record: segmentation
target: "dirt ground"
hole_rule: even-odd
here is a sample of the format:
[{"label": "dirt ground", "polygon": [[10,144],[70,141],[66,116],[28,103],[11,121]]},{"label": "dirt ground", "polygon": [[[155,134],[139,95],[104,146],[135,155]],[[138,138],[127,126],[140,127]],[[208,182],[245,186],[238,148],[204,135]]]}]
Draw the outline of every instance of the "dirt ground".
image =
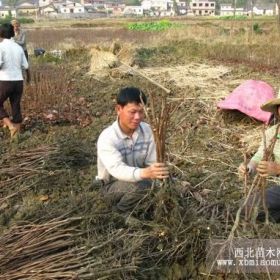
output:
[{"label": "dirt ground", "polygon": [[[96,172],[96,140],[101,131],[115,119],[114,100],[120,87],[131,85],[141,87],[145,92],[157,94],[160,100],[161,90],[129,68],[119,66],[117,62],[102,70],[101,76],[94,73],[89,49],[78,56],[74,52],[66,54],[62,64],[55,65],[45,61],[38,63],[36,70],[43,75],[48,94],[44,90],[38,95],[39,86],[31,85],[28,92],[37,100],[31,105],[27,89],[23,101],[25,118],[23,135],[16,141],[10,142],[6,130],[2,127],[0,136],[3,144],[0,148],[2,168],[0,172],[0,221],[1,225],[0,246],[0,279],[187,279],[209,279],[204,265],[207,241],[211,238],[228,238],[236,213],[243,196],[243,183],[237,178],[237,168],[246,151],[250,157],[258,145],[262,124],[237,112],[224,112],[217,110],[216,103],[246,79],[261,79],[269,83],[277,90],[278,78],[271,74],[257,72],[243,65],[224,65],[211,61],[190,61],[176,65],[150,65],[148,60],[144,68],[134,65],[138,71],[171,90],[168,100],[176,110],[172,114],[166,141],[167,149],[167,160],[174,180],[169,185],[151,193],[131,215],[136,220],[130,220],[115,212],[103,201],[98,188],[91,185]],[[230,275],[215,273],[212,279],[268,279],[266,275]],[[262,238],[276,238],[279,234],[278,226],[272,224],[269,231],[260,223],[256,229]],[[241,224],[238,237],[256,238],[257,232]],[[173,191],[172,184],[180,185],[187,191],[182,195]],[[59,77],[55,90],[45,80]],[[57,87],[64,95],[57,95]],[[42,64],[49,68],[43,71]]]}]

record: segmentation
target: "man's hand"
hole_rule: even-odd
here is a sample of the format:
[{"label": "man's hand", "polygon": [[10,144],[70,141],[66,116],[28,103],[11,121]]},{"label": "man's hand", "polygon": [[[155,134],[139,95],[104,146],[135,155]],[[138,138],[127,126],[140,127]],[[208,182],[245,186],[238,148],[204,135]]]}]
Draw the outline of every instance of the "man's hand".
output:
[{"label": "man's hand", "polygon": [[240,179],[244,178],[246,171],[247,168],[244,163],[241,163],[239,167],[238,168],[238,174]]},{"label": "man's hand", "polygon": [[257,170],[258,172],[261,177],[265,177],[279,175],[280,173],[280,165],[274,162],[265,161],[261,161],[258,163]]},{"label": "man's hand", "polygon": [[247,174],[250,174],[255,173],[257,165],[257,163],[251,160],[246,167],[244,163],[241,163],[239,167],[238,166],[238,170],[239,178],[241,179],[245,178],[244,177],[247,170]]},{"label": "man's hand", "polygon": [[31,79],[31,77],[29,69],[26,69],[26,80],[27,84],[29,84]]},{"label": "man's hand", "polygon": [[168,178],[169,174],[168,168],[165,163],[155,163],[150,166],[146,168],[142,169],[140,175],[142,179],[163,179]]}]

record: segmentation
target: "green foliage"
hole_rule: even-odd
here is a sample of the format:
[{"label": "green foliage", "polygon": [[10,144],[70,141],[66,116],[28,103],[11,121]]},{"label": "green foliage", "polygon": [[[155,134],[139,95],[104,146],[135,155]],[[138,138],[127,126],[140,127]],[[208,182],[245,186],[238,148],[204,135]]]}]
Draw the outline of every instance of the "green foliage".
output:
[{"label": "green foliage", "polygon": [[[27,18],[21,17],[23,18],[17,18],[21,24],[30,23],[34,23],[35,21],[31,18]],[[0,20],[0,24],[12,22],[10,21],[14,19],[12,16],[6,16],[5,18],[1,18]]]},{"label": "green foliage", "polygon": [[247,18],[247,16],[243,15],[237,15],[233,16],[220,16],[219,19],[226,20],[246,20]]},{"label": "green foliage", "polygon": [[62,62],[62,59],[49,53],[45,53],[45,55],[41,55],[36,58],[37,62],[37,63],[41,63],[43,64],[47,63],[58,64]]},{"label": "green foliage", "polygon": [[258,23],[254,23],[253,26],[253,31],[257,34],[262,34],[263,32],[259,24]]},{"label": "green foliage", "polygon": [[142,3],[138,0],[125,0],[125,4],[128,6],[140,6],[141,4]]},{"label": "green foliage", "polygon": [[161,58],[170,56],[170,54],[174,55],[176,52],[176,48],[173,46],[167,45],[169,46],[164,46],[153,48],[141,48],[137,50],[137,54],[136,55],[135,60],[138,65],[143,67],[144,66],[150,61],[154,59],[156,57],[161,57]]},{"label": "green foliage", "polygon": [[89,23],[79,22],[77,23],[71,24],[71,27],[74,28],[93,28],[98,26],[98,24],[94,23]]},{"label": "green foliage", "polygon": [[29,23],[34,23],[35,22],[34,19],[30,18],[26,18],[22,17],[23,18],[19,18],[17,19],[21,22],[20,23],[24,24]]},{"label": "green foliage", "polygon": [[176,23],[172,23],[168,20],[160,20],[162,21],[152,22],[148,22],[130,23],[128,25],[128,29],[130,30],[149,31],[161,31],[169,29],[169,28],[180,27],[181,25]]},{"label": "green foliage", "polygon": [[4,18],[0,18],[0,24],[9,23],[12,19],[13,18],[8,16]]}]

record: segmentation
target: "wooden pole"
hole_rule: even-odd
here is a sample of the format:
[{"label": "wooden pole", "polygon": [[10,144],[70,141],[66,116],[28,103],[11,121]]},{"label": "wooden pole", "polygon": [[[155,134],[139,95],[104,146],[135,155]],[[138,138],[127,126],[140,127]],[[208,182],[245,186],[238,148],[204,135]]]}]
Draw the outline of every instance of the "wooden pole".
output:
[{"label": "wooden pole", "polygon": [[137,70],[130,66],[120,61],[120,63],[128,68],[133,72],[138,75],[146,79],[153,84],[160,88],[164,91],[169,94],[172,91],[166,88],[162,85],[148,77],[142,73],[138,70]]}]

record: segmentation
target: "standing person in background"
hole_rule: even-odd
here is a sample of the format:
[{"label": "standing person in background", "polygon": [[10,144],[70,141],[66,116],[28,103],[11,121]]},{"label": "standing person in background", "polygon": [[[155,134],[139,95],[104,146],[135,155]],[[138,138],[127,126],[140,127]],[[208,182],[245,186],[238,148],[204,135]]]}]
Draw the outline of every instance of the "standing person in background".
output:
[{"label": "standing person in background", "polygon": [[20,22],[16,19],[15,19],[11,21],[11,23],[14,29],[14,34],[13,40],[22,47],[27,60],[28,62],[28,54],[26,44],[26,32],[22,30],[21,30],[20,26]]},{"label": "standing person in background", "polygon": [[[21,109],[20,104],[23,91],[23,78],[22,69],[24,68],[26,70],[26,74],[27,84],[30,80],[30,74],[28,68],[28,63],[23,50],[19,45],[11,40],[10,39],[14,34],[13,28],[11,24],[2,24],[0,27],[0,119],[3,120],[4,126],[8,127],[10,131],[11,137],[14,137],[20,130],[22,120]],[[4,109],[4,103],[8,98],[11,105],[12,115],[12,119],[10,119],[8,114]]]}]

